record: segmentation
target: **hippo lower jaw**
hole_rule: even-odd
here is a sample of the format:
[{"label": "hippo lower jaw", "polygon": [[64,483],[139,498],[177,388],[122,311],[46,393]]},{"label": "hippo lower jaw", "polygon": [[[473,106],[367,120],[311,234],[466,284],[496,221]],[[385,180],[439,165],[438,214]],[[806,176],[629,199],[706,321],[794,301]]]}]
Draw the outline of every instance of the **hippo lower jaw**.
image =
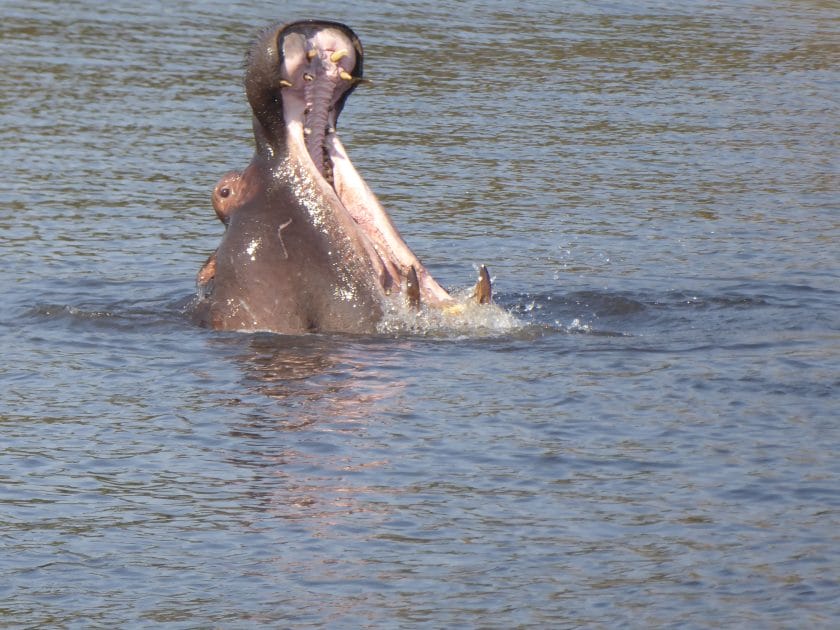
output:
[{"label": "hippo lower jaw", "polygon": [[352,221],[345,223],[355,226],[384,294],[406,292],[412,302],[419,300],[434,306],[450,303],[453,299],[434,279],[404,241],[387,213],[351,162],[336,132],[337,117],[345,99],[356,85],[361,82],[361,44],[339,28],[322,27],[288,32],[279,36],[277,44],[282,51],[279,86],[281,90],[283,115],[289,158],[303,166],[326,199],[331,197],[331,211],[347,214]]}]

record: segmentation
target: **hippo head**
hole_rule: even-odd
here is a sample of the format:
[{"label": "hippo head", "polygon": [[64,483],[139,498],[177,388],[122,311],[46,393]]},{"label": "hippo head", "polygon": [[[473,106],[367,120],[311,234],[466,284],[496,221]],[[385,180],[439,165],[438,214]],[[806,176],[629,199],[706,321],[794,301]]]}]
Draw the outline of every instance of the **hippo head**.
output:
[{"label": "hippo head", "polygon": [[213,258],[213,272],[205,273],[196,312],[201,322],[214,328],[284,332],[373,330],[388,302],[398,300],[415,307],[421,302],[434,306],[452,302],[448,294],[431,276],[402,239],[388,215],[354,167],[337,135],[338,117],[352,91],[362,82],[363,48],[357,36],[344,24],[322,21],[303,21],[269,28],[261,33],[246,59],[245,91],[253,113],[255,154],[247,169],[229,175],[228,185],[214,190],[214,206],[228,228]]}]

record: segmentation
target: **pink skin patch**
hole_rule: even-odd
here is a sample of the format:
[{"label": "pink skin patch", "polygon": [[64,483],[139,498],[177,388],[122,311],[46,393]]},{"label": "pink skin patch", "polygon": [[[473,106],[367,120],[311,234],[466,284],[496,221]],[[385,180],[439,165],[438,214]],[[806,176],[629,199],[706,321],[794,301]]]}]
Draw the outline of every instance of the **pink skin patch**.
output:
[{"label": "pink skin patch", "polygon": [[287,33],[283,38],[282,91],[283,113],[291,149],[299,159],[322,177],[337,196],[340,203],[363,237],[364,247],[385,292],[400,291],[414,268],[423,302],[439,306],[453,301],[447,292],[438,284],[405,242],[387,213],[353,165],[336,133],[337,105],[345,93],[362,79],[353,74],[357,64],[357,56],[353,41],[340,29],[324,28],[308,35],[298,32]]}]

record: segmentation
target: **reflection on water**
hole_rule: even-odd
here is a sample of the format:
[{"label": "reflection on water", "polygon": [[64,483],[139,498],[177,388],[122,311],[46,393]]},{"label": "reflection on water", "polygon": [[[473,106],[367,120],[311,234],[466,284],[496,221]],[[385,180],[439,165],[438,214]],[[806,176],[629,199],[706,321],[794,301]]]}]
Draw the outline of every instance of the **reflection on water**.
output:
[{"label": "reflection on water", "polygon": [[247,350],[235,357],[243,373],[239,386],[284,406],[294,425],[284,428],[296,428],[325,419],[339,419],[351,424],[365,419],[389,408],[404,388],[401,384],[389,382],[383,371],[387,366],[378,361],[372,364],[370,353],[364,344],[348,346],[339,338],[316,336],[292,337],[269,334],[249,335]]},{"label": "reflection on water", "polygon": [[[7,186],[0,221],[0,348],[0,517],[2,622],[29,626],[538,626],[709,626],[837,627],[840,430],[836,421],[840,343],[838,273],[836,8],[831,2],[647,3],[610,2],[363,3],[112,3],[5,1],[0,29],[0,162]],[[341,132],[352,157],[418,255],[444,284],[458,291],[472,285],[474,264],[489,265],[497,307],[445,317],[400,315],[372,337],[221,334],[197,328],[183,315],[197,269],[220,236],[208,196],[219,175],[251,158],[250,119],[242,92],[242,56],[259,26],[306,13],[347,21],[363,38],[371,86],[356,91],[342,114]]]}]

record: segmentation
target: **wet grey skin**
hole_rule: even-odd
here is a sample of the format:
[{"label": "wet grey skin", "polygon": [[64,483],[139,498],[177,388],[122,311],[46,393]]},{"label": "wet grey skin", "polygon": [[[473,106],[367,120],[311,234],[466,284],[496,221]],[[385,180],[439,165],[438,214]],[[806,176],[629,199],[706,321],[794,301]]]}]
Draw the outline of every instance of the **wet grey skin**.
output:
[{"label": "wet grey skin", "polygon": [[[314,167],[313,156],[301,155],[300,143],[290,139],[289,118],[296,114],[304,125],[307,118],[317,118],[334,123],[355,82],[341,77],[341,70],[330,73],[325,63],[308,63],[337,53],[336,49],[354,53],[354,64],[345,64],[347,76],[361,77],[362,48],[355,34],[343,25],[326,22],[301,22],[269,29],[261,35],[248,56],[245,87],[252,110],[256,152],[250,164],[241,174],[242,197],[228,219],[228,225],[216,254],[211,290],[196,306],[196,316],[201,323],[217,329],[260,330],[293,333],[312,331],[364,332],[372,330],[382,314],[382,289],[378,286],[376,271],[354,223],[320,169]],[[320,93],[312,95],[309,115],[302,115],[307,102],[284,104],[284,91],[291,90],[293,80],[303,92],[303,82],[317,84]]]},{"label": "wet grey skin", "polygon": [[224,176],[214,191],[214,209],[227,228],[220,244],[199,273],[195,317],[203,325],[222,330],[269,331],[284,333],[321,332],[373,333],[389,299],[417,309],[422,304],[443,309],[454,302],[447,292],[436,282],[400,236],[391,219],[352,164],[336,132],[337,120],[347,98],[362,79],[363,48],[357,36],[344,24],[322,21],[304,21],[268,28],[258,38],[246,60],[245,89],[253,114],[255,153],[247,169]]}]

